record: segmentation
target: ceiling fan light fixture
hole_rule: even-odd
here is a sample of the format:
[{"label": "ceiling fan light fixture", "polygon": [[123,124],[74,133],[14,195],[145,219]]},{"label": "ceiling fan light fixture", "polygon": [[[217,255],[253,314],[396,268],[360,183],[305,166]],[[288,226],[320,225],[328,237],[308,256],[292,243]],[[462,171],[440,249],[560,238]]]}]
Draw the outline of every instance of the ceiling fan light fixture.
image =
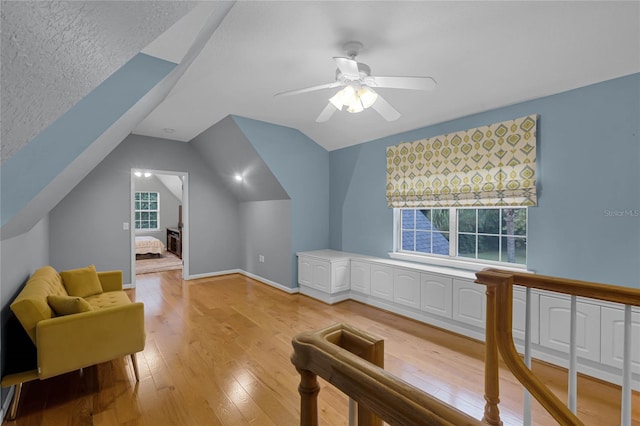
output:
[{"label": "ceiling fan light fixture", "polygon": [[356,98],[352,103],[348,105],[347,110],[347,112],[352,113],[358,113],[363,111],[364,109],[363,105],[360,99],[361,98]]},{"label": "ceiling fan light fixture", "polygon": [[337,109],[342,110],[342,106],[349,106],[354,103],[359,101],[357,93],[355,88],[351,85],[348,85],[339,91],[331,98],[329,100]]},{"label": "ceiling fan light fixture", "polygon": [[362,86],[358,89],[357,94],[362,104],[363,108],[369,108],[375,103],[378,98],[378,94],[366,86]]}]

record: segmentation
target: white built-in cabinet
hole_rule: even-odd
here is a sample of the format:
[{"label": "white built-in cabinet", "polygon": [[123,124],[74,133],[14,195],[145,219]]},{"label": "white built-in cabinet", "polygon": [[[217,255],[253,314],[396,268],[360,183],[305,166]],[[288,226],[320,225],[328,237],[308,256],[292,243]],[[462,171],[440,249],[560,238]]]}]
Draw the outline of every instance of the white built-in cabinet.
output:
[{"label": "white built-in cabinet", "polygon": [[334,303],[348,298],[348,293],[350,289],[350,258],[339,252],[331,250],[317,250],[319,251],[307,252],[304,255],[298,254],[298,282],[301,293],[323,300],[328,303]]},{"label": "white built-in cabinet", "polygon": [[[516,287],[513,290],[513,310],[512,331],[512,335],[516,340],[525,341],[526,310],[526,290],[522,288]],[[539,294],[531,291],[530,294],[531,336],[531,343],[538,344],[539,342],[539,317],[540,313],[539,308]]]},{"label": "white built-in cabinet", "polygon": [[485,328],[486,322],[486,286],[477,284],[472,281],[459,279],[453,279],[453,319],[460,322],[480,328]]},{"label": "white built-in cabinet", "polygon": [[[601,310],[601,362],[607,365],[622,368],[623,362],[624,335],[624,309],[620,306],[611,305],[613,306],[603,306]],[[632,311],[632,319],[631,334],[632,338],[631,355],[632,371],[640,375],[640,309],[634,308]]]},{"label": "white built-in cabinet", "polygon": [[370,294],[375,297],[389,301],[393,301],[394,293],[394,284],[393,280],[394,276],[392,267],[376,264],[371,264],[371,282],[370,284],[371,290]]},{"label": "white built-in cabinet", "polygon": [[351,290],[364,294],[369,295],[371,292],[371,263],[354,260],[351,260],[350,270],[351,278]]},{"label": "white built-in cabinet", "polygon": [[393,302],[415,309],[420,309],[421,303],[421,277],[419,272],[404,269],[394,268],[393,271]]},{"label": "white built-in cabinet", "polygon": [[421,309],[426,312],[446,318],[452,319],[453,279],[450,277],[427,273],[421,273]]},{"label": "white built-in cabinet", "polygon": [[[552,295],[542,294],[540,298],[540,345],[561,351],[565,353],[569,353],[571,311],[570,310],[570,298],[562,295]],[[576,350],[579,357],[598,362],[600,361],[600,306],[584,302],[578,297],[576,321]]]},{"label": "white built-in cabinet", "polygon": [[[327,250],[298,253],[298,281],[301,293],[332,303],[350,298],[476,339],[483,339],[486,322],[486,286],[474,283],[475,273],[441,267],[435,267]],[[622,368],[624,308],[620,305],[577,298],[577,351],[579,360],[588,360],[589,364],[580,364],[580,370],[605,380],[618,381],[617,377],[609,367]],[[570,330],[570,296],[533,289],[530,292],[530,331],[534,357],[556,364],[565,364],[569,350]],[[518,349],[522,351],[525,335],[526,289],[516,286],[513,290],[513,310],[512,333]],[[640,308],[634,308],[632,316],[632,363],[634,372],[640,375]]]}]

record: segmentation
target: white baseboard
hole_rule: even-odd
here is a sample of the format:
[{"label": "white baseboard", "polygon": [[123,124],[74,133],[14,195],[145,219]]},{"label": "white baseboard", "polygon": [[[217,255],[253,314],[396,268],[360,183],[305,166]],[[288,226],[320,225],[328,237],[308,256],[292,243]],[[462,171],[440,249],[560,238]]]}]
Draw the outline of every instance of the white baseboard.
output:
[{"label": "white baseboard", "polygon": [[15,390],[15,386],[11,386],[4,401],[3,400],[0,409],[0,419],[4,419],[4,418],[6,414],[9,410],[9,406],[12,400]]},{"label": "white baseboard", "polygon": [[191,275],[186,279],[189,280],[214,277],[225,275],[234,274],[240,274],[245,276],[256,280],[290,294],[294,294],[299,292],[299,288],[291,288],[278,283],[255,274],[246,271],[241,269],[233,269],[231,270],[221,271],[201,274]]},{"label": "white baseboard", "polygon": [[334,304],[343,301],[348,300],[350,297],[349,291],[345,291],[340,293],[330,295],[324,292],[311,288],[307,286],[300,286],[299,289],[300,294],[303,294],[322,301],[328,304]]},{"label": "white baseboard", "polygon": [[290,294],[294,294],[299,292],[299,287],[293,288],[287,287],[281,284],[251,273],[246,271],[241,271],[240,273],[248,277],[256,280],[281,290]]},{"label": "white baseboard", "polygon": [[189,275],[186,279],[186,280],[190,280],[204,278],[208,278],[232,274],[245,274],[244,270],[238,269],[233,269],[229,270],[213,272],[198,274]]}]

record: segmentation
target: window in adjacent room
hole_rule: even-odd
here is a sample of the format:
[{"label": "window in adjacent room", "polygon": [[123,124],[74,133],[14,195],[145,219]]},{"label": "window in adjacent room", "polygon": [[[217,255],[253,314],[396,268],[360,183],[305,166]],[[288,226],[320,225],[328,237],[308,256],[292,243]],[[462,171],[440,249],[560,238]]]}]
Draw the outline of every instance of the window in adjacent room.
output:
[{"label": "window in adjacent room", "polygon": [[159,211],[160,201],[159,193],[150,191],[136,191],[134,200],[135,206],[135,230],[155,231],[159,230]]},{"label": "window in adjacent room", "polygon": [[474,260],[491,263],[496,262],[517,265],[526,265],[527,221],[527,207],[496,207],[494,208],[443,208],[421,209],[400,209],[397,218],[398,251],[408,253],[429,256],[440,256],[458,259]]}]

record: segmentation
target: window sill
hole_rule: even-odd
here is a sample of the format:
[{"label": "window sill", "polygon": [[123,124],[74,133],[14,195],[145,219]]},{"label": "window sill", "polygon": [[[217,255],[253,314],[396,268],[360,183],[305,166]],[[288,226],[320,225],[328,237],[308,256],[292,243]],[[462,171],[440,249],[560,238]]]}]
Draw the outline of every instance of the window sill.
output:
[{"label": "window sill", "polygon": [[458,259],[454,259],[430,257],[400,252],[389,252],[388,254],[390,258],[398,260],[414,262],[429,265],[453,268],[476,272],[489,268],[494,268],[518,272],[529,272],[525,266],[507,266],[492,264],[469,261]]}]

